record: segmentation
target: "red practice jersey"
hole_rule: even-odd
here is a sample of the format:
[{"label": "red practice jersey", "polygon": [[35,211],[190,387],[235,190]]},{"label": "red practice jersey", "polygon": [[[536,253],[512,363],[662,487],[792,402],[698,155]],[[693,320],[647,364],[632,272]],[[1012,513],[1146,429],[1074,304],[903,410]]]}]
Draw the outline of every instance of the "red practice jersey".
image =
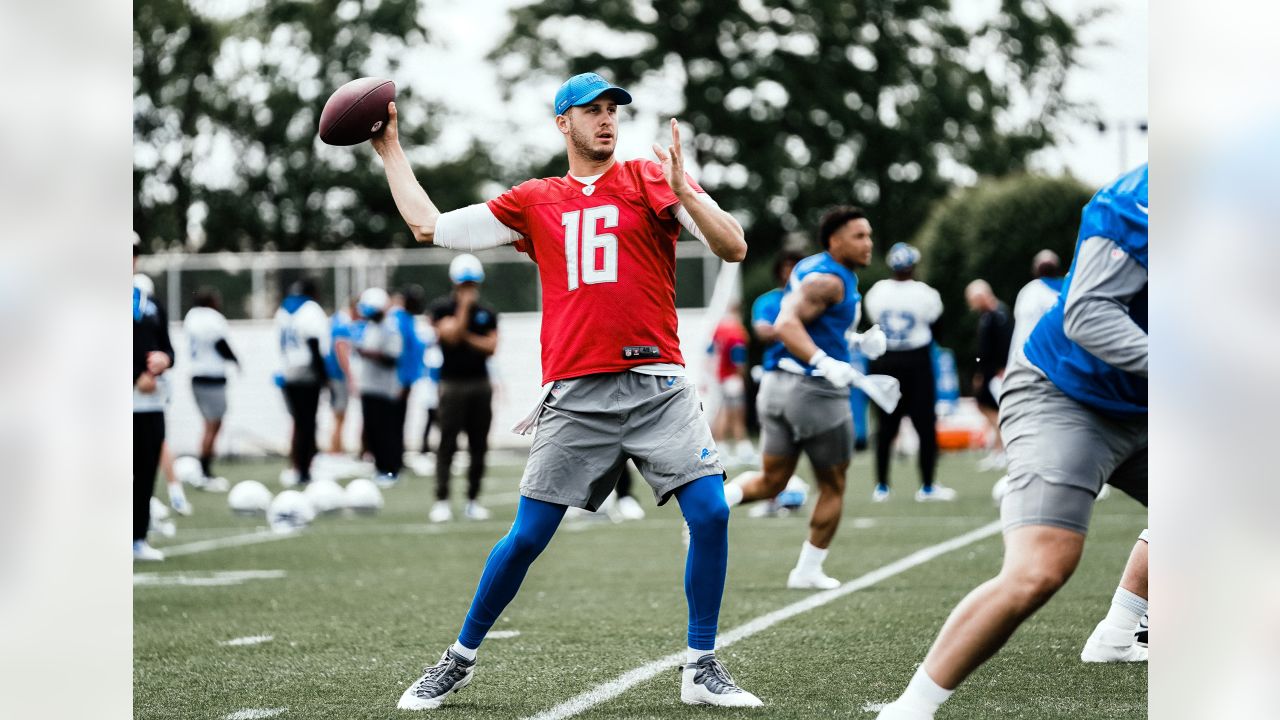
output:
[{"label": "red practice jersey", "polygon": [[713,335],[712,344],[717,357],[717,380],[721,382],[732,376],[740,374],[740,369],[746,360],[746,351],[749,338],[741,322],[734,319],[725,318],[716,328]]},{"label": "red practice jersey", "polygon": [[[541,335],[543,382],[598,373],[622,371],[634,366],[655,363],[685,364],[679,349],[675,303],[675,248],[681,228],[674,214],[678,200],[667,183],[659,164],[649,160],[616,161],[591,187],[569,177],[535,179],[523,183],[487,203],[497,220],[525,237],[515,245],[538,263],[544,308]],[[703,192],[690,178],[689,184],[697,192]]]}]

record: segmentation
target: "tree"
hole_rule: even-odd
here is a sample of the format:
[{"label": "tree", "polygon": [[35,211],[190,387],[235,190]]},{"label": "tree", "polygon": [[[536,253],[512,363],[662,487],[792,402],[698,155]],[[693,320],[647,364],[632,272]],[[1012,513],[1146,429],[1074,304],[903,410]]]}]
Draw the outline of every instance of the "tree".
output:
[{"label": "tree", "polygon": [[1047,4],[1033,0],[1002,0],[998,16],[972,30],[957,23],[946,0],[742,0],[738,2],[696,2],[692,0],[545,0],[513,10],[514,28],[494,53],[510,83],[598,70],[620,84],[663,82],[684,101],[680,119],[692,125],[701,181],[723,206],[744,221],[751,249],[747,262],[767,264],[786,231],[811,231],[823,211],[836,204],[861,204],[871,213],[879,251],[914,234],[933,203],[960,179],[1021,171],[1032,153],[1052,142],[1057,119],[1073,108],[1062,98],[1061,87],[1081,48],[1076,26]]},{"label": "tree", "polygon": [[[427,41],[417,21],[417,0],[383,0],[379,2],[270,0],[227,20],[201,15],[183,0],[152,0],[134,5],[135,128],[134,227],[151,247],[174,246],[213,250],[334,248],[355,244],[373,248],[413,243],[397,214],[377,160],[368,147],[331,148],[315,138],[320,111],[329,93],[349,80],[372,73],[393,73],[407,47]],[[432,167],[434,198],[449,208],[478,201],[481,179],[488,177],[489,159],[474,146],[458,158]],[[397,108],[410,121],[401,127],[408,147],[423,148],[437,133],[430,119],[406,87],[398,89]]]},{"label": "tree", "polygon": [[989,179],[955,194],[936,205],[913,242],[922,251],[921,278],[938,290],[946,308],[937,325],[937,343],[954,349],[963,384],[968,382],[975,361],[977,316],[966,307],[962,290],[970,281],[980,278],[990,283],[997,297],[1011,307],[1019,290],[1031,279],[1031,260],[1035,253],[1048,247],[1061,257],[1064,273],[1072,258],[1083,206],[1089,201],[1093,191],[1071,177],[1057,178],[1019,174],[1000,179]]}]

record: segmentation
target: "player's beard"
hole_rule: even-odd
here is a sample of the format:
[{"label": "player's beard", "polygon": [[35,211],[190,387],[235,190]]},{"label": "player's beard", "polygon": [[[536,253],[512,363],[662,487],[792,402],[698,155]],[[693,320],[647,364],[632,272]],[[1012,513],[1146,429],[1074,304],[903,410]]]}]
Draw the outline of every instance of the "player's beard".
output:
[{"label": "player's beard", "polygon": [[613,156],[613,149],[601,150],[592,147],[592,142],[594,135],[582,132],[571,123],[570,128],[570,140],[576,153],[586,159],[595,162],[604,162]]}]

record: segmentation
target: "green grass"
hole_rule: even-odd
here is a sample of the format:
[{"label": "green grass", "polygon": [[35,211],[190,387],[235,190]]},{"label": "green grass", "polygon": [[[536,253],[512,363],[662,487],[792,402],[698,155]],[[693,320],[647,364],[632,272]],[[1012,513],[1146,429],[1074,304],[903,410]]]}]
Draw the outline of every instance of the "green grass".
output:
[{"label": "green grass", "polygon": [[[289,708],[280,718],[351,720],[416,716],[393,709],[400,693],[455,637],[489,550],[513,519],[519,466],[495,468],[485,490],[495,498],[493,521],[430,526],[424,520],[432,498],[430,481],[412,476],[385,494],[387,507],[379,516],[322,518],[300,537],[173,557],[164,563],[134,567],[139,572],[199,574],[227,570],[284,570],[288,576],[220,587],[139,585],[134,591],[135,718],[151,720],[217,719],[244,708]],[[518,638],[486,640],[475,682],[438,712],[456,720],[514,718],[536,714],[625,672],[684,647],[683,549],[675,503],[659,509],[644,496],[648,518],[641,522],[564,524],[495,628],[520,631]],[[902,690],[951,607],[970,589],[996,572],[1002,553],[996,535],[774,626],[721,652],[737,680],[766,701],[765,713],[685,707],[679,701],[675,668],[578,717],[601,718],[767,717],[772,718],[874,718],[863,706],[892,699]],[[968,681],[939,713],[938,718],[1133,718],[1146,716],[1147,667],[1083,665],[1078,659],[1079,647],[1106,609],[1129,550],[1146,521],[1146,510],[1126,497],[1115,495],[1097,506],[1082,566],[1059,596],[1022,628],[1006,648]],[[944,457],[938,475],[962,494],[954,504],[916,504],[910,497],[915,470],[903,462],[893,469],[899,488],[888,503],[871,505],[869,457],[861,455],[851,471],[845,519],[825,569],[844,581],[996,519],[988,490],[998,475],[975,472],[973,456]],[[805,517],[751,519],[739,508],[731,521],[730,569],[720,628],[725,631],[807,595],[782,587],[805,533]],[[197,514],[179,521],[179,536],[159,547],[252,532],[263,522],[230,516],[223,496],[189,492]],[[220,465],[229,480],[260,479],[275,491],[279,463]],[[219,642],[252,634],[275,636],[266,644],[228,648]]]}]

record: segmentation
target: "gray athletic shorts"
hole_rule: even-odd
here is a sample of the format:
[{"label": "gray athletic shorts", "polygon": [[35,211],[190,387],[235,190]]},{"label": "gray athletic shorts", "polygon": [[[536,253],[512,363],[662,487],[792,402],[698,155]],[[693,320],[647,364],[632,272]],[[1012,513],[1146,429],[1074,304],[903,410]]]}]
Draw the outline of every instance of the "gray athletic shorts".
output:
[{"label": "gray athletic shorts", "polygon": [[596,511],[614,488],[626,460],[630,457],[653,491],[658,504],[664,504],[674,490],[701,477],[725,474],[695,390],[684,377],[652,376],[624,370],[556,381],[539,412],[536,432],[519,489],[525,497]]},{"label": "gray athletic shorts", "polygon": [[206,420],[220,420],[224,417],[227,408],[226,391],[226,383],[212,383],[193,380],[192,389],[197,407],[202,417]]},{"label": "gray athletic shorts", "polygon": [[328,386],[331,411],[335,413],[345,413],[348,407],[349,401],[349,387],[348,382],[344,379],[328,379]]},{"label": "gray athletic shorts", "polygon": [[763,454],[778,456],[798,456],[802,450],[815,468],[833,467],[850,462],[853,452],[853,423],[848,389],[838,389],[824,379],[779,371],[765,373],[757,398],[757,411],[761,427]]},{"label": "gray athletic shorts", "polygon": [[1111,484],[1146,505],[1148,467],[1147,417],[1118,418],[1096,412],[1064,395],[1054,384],[1019,357],[1006,376],[1001,397],[1000,428],[1008,460],[1009,490],[1001,502],[1001,516],[1005,532],[1021,525],[1050,525],[1086,534],[1095,499],[1104,484]]}]

